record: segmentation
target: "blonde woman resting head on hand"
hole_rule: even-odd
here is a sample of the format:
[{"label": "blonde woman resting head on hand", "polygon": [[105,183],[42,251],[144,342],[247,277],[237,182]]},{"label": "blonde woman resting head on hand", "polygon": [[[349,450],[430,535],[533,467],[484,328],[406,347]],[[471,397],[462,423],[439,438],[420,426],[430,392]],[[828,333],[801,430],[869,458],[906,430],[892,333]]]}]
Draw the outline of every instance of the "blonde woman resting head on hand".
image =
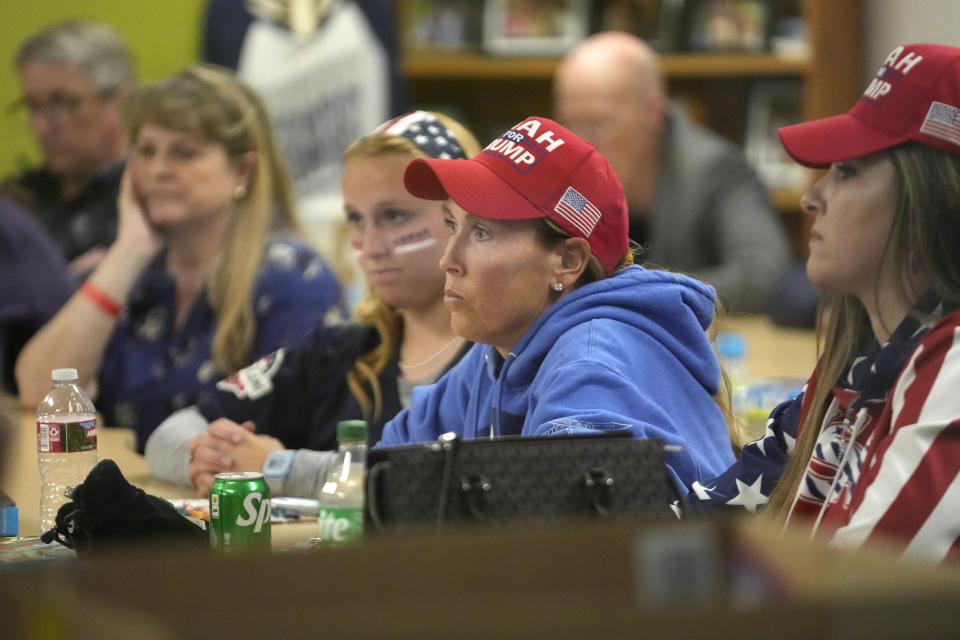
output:
[{"label": "blonde woman resting head on hand", "polygon": [[118,237],[96,270],[54,318],[24,348],[15,367],[22,402],[36,404],[48,386],[52,367],[77,367],[82,385],[93,391],[106,425],[131,427],[137,431],[139,450],[158,423],[173,411],[212,395],[217,380],[250,360],[297,341],[327,316],[338,317],[343,313],[339,284],[321,257],[301,238],[285,165],[274,144],[267,115],[257,95],[227,71],[202,65],[132,91],[124,109],[132,149],[120,190]]}]

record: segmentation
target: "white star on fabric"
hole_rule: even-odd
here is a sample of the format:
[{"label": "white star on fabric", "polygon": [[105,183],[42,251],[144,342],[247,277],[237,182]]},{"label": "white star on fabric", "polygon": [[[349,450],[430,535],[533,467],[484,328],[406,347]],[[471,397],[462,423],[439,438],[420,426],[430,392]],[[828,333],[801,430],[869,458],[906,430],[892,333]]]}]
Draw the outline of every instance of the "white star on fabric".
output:
[{"label": "white star on fabric", "polygon": [[762,455],[766,457],[765,446],[765,442],[767,438],[771,437],[775,437],[772,427],[774,420],[768,418],[765,431],[762,437],[755,442],[757,448],[761,453]]},{"label": "white star on fabric", "polygon": [[750,513],[755,513],[758,506],[767,503],[768,497],[762,494],[761,489],[762,473],[756,479],[750,486],[738,479],[735,480],[738,490],[738,495],[727,502],[728,505],[739,505],[744,506]]},{"label": "white star on fabric", "polygon": [[421,146],[426,144],[429,140],[429,138],[425,135],[419,135],[414,138],[414,142],[418,145]]},{"label": "white star on fabric", "polygon": [[420,124],[411,124],[409,127],[409,131],[414,132],[421,132],[422,128]]},{"label": "white star on fabric", "polygon": [[858,367],[860,363],[867,359],[865,356],[859,356],[855,358],[855,359],[848,372],[847,378],[847,382],[848,386],[853,386],[853,378],[854,370]]},{"label": "white star on fabric", "polygon": [[441,136],[438,136],[434,139],[436,144],[440,146],[444,146],[448,144],[448,143],[447,139]]},{"label": "white star on fabric", "polygon": [[710,499],[709,493],[715,490],[716,486],[710,487],[706,487],[702,485],[699,481],[695,481],[692,486],[693,490],[698,499],[706,501]]},{"label": "white star on fabric", "polygon": [[788,455],[793,451],[796,439],[788,434],[789,433],[784,432],[783,434],[786,447]]},{"label": "white star on fabric", "polygon": [[445,152],[443,152],[438,155],[439,160],[440,159],[452,159],[452,157],[449,153]]},{"label": "white star on fabric", "polygon": [[441,130],[435,125],[430,124],[432,125],[428,125],[427,130],[430,134],[436,135]]}]

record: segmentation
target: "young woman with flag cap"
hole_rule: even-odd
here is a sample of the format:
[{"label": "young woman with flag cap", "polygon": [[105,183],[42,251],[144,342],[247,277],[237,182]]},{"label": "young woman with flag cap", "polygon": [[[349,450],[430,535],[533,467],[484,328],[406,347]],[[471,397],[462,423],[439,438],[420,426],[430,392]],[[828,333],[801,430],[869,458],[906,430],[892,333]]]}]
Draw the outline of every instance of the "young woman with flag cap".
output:
[{"label": "young woman with flag cap", "polygon": [[820,314],[821,357],[802,394],[772,411],[765,437],[744,447],[739,463],[717,479],[695,484],[690,497],[709,503],[761,508],[792,526],[803,527],[839,546],[856,547],[877,542],[893,545],[904,553],[939,560],[956,556],[960,534],[960,320],[960,48],[917,43],[892,50],[859,101],[848,113],[778,130],[786,150],[798,163],[827,171],[802,197],[801,206],[813,216],[807,274],[827,295]]}]

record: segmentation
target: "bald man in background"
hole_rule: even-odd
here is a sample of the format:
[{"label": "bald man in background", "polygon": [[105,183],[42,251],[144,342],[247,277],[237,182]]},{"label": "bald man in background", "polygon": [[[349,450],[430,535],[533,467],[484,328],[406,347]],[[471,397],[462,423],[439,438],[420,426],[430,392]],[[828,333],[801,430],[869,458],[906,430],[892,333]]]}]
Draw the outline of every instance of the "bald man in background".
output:
[{"label": "bald man in background", "polygon": [[669,103],[656,53],[640,39],[622,32],[605,32],[591,36],[572,49],[557,70],[554,81],[554,102],[556,119],[592,144],[610,161],[623,184],[630,211],[630,238],[647,247],[644,262],[691,275],[715,287],[727,310],[764,312],[779,279],[791,262],[790,248],[781,223],[769,202],[767,192],[737,146],[687,119],[678,106]]}]

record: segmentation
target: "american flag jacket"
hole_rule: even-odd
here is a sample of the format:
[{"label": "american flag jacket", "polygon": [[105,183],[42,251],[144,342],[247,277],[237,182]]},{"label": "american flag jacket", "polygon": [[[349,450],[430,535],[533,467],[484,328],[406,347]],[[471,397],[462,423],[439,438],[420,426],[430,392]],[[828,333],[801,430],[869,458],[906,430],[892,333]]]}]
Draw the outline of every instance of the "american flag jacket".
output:
[{"label": "american flag jacket", "polygon": [[[938,297],[928,292],[916,306],[917,316],[932,315],[933,319],[921,320],[911,314],[898,326],[884,346],[872,340],[862,348],[843,376],[835,383],[820,434],[789,514],[788,525],[803,527],[836,545],[855,548],[867,543],[882,542],[912,556],[921,556],[938,561],[955,556],[960,548],[960,340],[960,310],[945,310]],[[798,427],[806,413],[805,388],[797,397],[776,407],[769,417],[763,437],[745,446],[738,462],[717,479],[692,484],[690,502],[707,506],[738,506],[753,512],[765,504],[794,448]],[[816,369],[810,381],[816,381]]]}]

